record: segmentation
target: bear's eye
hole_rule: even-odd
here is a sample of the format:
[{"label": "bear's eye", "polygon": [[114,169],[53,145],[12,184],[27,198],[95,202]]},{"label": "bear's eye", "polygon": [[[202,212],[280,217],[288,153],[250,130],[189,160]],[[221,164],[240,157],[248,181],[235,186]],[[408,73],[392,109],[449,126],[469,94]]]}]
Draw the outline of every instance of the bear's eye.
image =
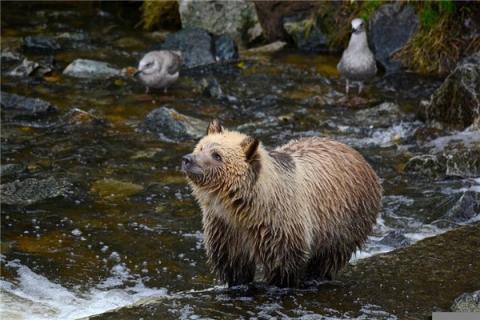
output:
[{"label": "bear's eye", "polygon": [[216,160],[217,161],[221,161],[222,159],[219,153],[215,152],[212,153],[212,158]]}]

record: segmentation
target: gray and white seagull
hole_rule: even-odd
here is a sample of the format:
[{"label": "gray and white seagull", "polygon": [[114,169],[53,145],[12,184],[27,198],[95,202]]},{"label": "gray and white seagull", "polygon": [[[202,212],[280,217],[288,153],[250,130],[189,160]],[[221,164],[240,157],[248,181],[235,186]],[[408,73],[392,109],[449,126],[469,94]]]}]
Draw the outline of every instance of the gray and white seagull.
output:
[{"label": "gray and white seagull", "polygon": [[337,68],[341,76],[346,79],[346,93],[348,96],[350,81],[353,84],[357,83],[359,88],[358,93],[360,94],[363,88],[363,82],[371,78],[376,74],[377,70],[375,58],[368,45],[367,36],[365,29],[365,23],[363,19],[357,18],[351,21],[352,29],[352,34],[347,48],[343,53],[340,61],[337,66]]},{"label": "gray and white seagull", "polygon": [[146,93],[148,93],[150,88],[163,88],[165,93],[167,92],[167,88],[178,79],[180,68],[182,63],[181,52],[178,51],[162,50],[148,52],[140,61],[137,70],[134,75],[140,79],[146,87]]}]

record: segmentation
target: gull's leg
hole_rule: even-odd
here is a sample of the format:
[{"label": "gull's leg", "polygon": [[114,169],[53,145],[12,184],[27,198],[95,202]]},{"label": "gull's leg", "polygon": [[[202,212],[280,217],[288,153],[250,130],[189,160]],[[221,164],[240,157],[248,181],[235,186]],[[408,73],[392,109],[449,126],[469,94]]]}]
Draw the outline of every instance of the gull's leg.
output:
[{"label": "gull's leg", "polygon": [[149,92],[149,88],[147,85],[145,92],[145,94],[148,94]]},{"label": "gull's leg", "polygon": [[164,93],[166,94],[168,92],[168,88],[166,87],[164,87]]},{"label": "gull's leg", "polygon": [[358,93],[359,94],[362,92],[363,88],[363,82],[359,82],[359,86]]},{"label": "gull's leg", "polygon": [[346,88],[345,89],[347,97],[349,93],[349,81],[350,80],[346,79]]}]

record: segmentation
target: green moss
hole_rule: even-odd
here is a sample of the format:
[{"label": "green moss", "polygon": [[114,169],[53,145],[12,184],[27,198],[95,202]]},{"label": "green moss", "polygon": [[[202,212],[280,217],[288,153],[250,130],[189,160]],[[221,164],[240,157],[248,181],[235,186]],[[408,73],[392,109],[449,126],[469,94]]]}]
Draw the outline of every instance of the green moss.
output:
[{"label": "green moss", "polygon": [[177,1],[144,1],[141,7],[142,15],[142,19],[141,23],[145,30],[152,30],[157,28],[174,29],[178,29],[181,25]]},{"label": "green moss", "polygon": [[465,37],[464,22],[467,18],[475,20],[473,16],[475,13],[467,6],[455,3],[450,0],[444,0],[442,1],[429,1],[418,3],[412,3],[417,9],[421,22],[419,30],[404,48],[395,54],[394,58],[400,61],[411,69],[421,73],[445,74],[451,71],[461,57],[469,55],[480,50],[480,39],[477,37]]}]

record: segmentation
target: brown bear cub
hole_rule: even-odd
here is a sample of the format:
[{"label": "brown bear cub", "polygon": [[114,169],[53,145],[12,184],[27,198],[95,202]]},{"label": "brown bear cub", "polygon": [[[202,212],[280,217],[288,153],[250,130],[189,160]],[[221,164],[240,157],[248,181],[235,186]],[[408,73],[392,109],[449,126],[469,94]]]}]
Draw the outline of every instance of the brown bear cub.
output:
[{"label": "brown bear cub", "polygon": [[208,127],[207,134],[196,146],[193,153],[183,156],[182,168],[202,209],[206,251],[209,262],[221,280],[230,286],[249,283],[254,279],[256,265],[263,266],[266,281],[277,286],[297,286],[305,279],[332,279],[339,270],[346,265],[353,253],[365,242],[375,223],[381,204],[382,190],[377,175],[363,157],[356,151],[341,143],[327,139],[315,137],[292,141],[273,150],[266,149],[257,139],[238,132],[225,130],[216,119]]}]

